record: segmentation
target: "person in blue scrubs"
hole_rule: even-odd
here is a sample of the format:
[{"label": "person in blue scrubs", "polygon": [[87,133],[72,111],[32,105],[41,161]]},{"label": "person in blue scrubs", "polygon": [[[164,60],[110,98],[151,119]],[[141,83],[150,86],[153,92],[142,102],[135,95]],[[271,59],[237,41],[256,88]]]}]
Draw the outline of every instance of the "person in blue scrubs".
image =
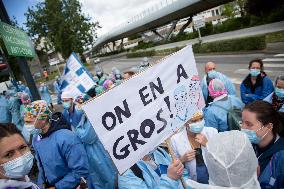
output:
[{"label": "person in blue scrubs", "polygon": [[166,151],[159,147],[154,150],[140,160],[129,169],[123,174],[119,176],[118,185],[119,189],[165,189],[163,188],[172,189],[183,189],[181,182],[179,180],[183,174],[184,170],[184,167],[180,160],[176,159],[172,162],[169,155]]},{"label": "person in blue scrubs", "polygon": [[257,100],[262,100],[265,98],[274,91],[273,83],[264,71],[264,66],[262,60],[258,59],[257,59],[250,61],[249,66],[250,73],[243,81],[240,86],[240,88],[241,98],[244,104],[247,104]]},{"label": "person in blue scrubs", "polygon": [[57,104],[62,104],[61,95],[62,93],[60,87],[60,79],[57,75],[53,84],[54,90],[57,95]]},{"label": "person in blue scrubs", "polygon": [[10,123],[11,121],[11,114],[9,110],[9,106],[8,101],[4,95],[2,94],[0,94],[0,113],[1,111],[0,118],[0,123]]},{"label": "person in blue scrubs", "polygon": [[203,96],[207,107],[209,104],[209,103],[213,101],[213,99],[209,94],[208,88],[209,84],[209,82],[213,79],[217,79],[221,80],[224,84],[227,91],[229,95],[235,96],[236,94],[236,90],[234,85],[231,81],[227,76],[220,72],[216,71],[216,64],[213,62],[207,62],[205,66],[205,73],[206,73],[202,80],[201,85]]},{"label": "person in blue scrubs", "polygon": [[52,100],[49,88],[48,87],[45,83],[42,82],[40,85],[39,89],[40,95],[42,100],[46,101],[49,107],[53,110],[54,106],[53,108]]},{"label": "person in blue scrubs", "polygon": [[236,96],[232,95],[228,95],[228,93],[222,81],[218,79],[214,79],[210,81],[209,86],[209,95],[214,99],[213,102],[209,103],[209,106],[204,109],[204,113],[205,125],[208,127],[212,127],[218,130],[218,132],[222,132],[227,131],[229,130],[228,119],[227,121],[228,113],[227,109],[228,110],[234,107],[235,108],[242,110],[242,109],[244,105]]},{"label": "person in blue scrubs", "polygon": [[250,141],[255,148],[256,154],[258,158],[259,165],[258,172],[258,179],[262,189],[275,189],[284,188],[284,163],[283,165],[284,157],[284,129],[283,125],[284,121],[284,117],[283,113],[276,111],[270,103],[263,101],[255,101],[245,106],[245,107],[242,113],[242,123],[241,127],[243,132],[247,135]]},{"label": "person in blue scrubs", "polygon": [[20,101],[17,94],[15,90],[8,90],[7,93],[8,102],[9,110],[12,116],[12,123],[17,126],[17,127],[21,132],[24,124],[20,114]]},{"label": "person in blue scrubs", "polygon": [[89,165],[85,148],[80,140],[70,129],[70,127],[63,117],[61,113],[59,112],[52,114],[51,113],[46,102],[42,100],[32,102],[32,103],[27,106],[25,114],[25,126],[33,128],[30,130],[39,130],[39,135],[33,139],[33,144],[39,169],[38,184],[39,186],[47,188],[66,189],[77,188],[80,184],[82,180],[86,180],[89,175]]},{"label": "person in blue scrubs", "polygon": [[274,92],[273,92],[263,100],[271,103],[276,111],[284,112],[284,75],[280,75],[276,78],[275,83],[275,88]]},{"label": "person in blue scrubs", "polygon": [[81,105],[89,99],[89,97],[85,95],[81,95],[77,96],[74,100],[71,94],[67,92],[63,92],[62,96],[63,102],[65,109],[63,113],[64,116],[69,123],[72,124],[72,129],[75,133],[81,140],[86,150],[89,163],[89,177],[87,181],[89,189],[95,189],[100,188],[113,189],[117,184],[117,171],[113,163],[104,147],[98,137],[93,127],[81,109]]}]

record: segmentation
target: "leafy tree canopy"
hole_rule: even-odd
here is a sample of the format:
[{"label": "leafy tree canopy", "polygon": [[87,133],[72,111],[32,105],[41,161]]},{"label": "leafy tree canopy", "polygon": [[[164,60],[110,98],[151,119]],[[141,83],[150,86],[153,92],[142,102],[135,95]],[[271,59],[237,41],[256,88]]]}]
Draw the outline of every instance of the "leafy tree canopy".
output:
[{"label": "leafy tree canopy", "polygon": [[28,34],[32,37],[36,45],[40,45],[46,51],[53,49],[54,50],[62,54],[63,58],[67,58],[71,53],[73,51],[82,55],[83,52],[86,48],[91,47],[96,37],[96,30],[99,26],[98,22],[95,23],[91,22],[90,18],[86,16],[82,13],[81,5],[78,0],[46,0],[43,2],[39,2],[35,7],[29,8],[26,14],[25,13],[27,20],[26,25]]}]

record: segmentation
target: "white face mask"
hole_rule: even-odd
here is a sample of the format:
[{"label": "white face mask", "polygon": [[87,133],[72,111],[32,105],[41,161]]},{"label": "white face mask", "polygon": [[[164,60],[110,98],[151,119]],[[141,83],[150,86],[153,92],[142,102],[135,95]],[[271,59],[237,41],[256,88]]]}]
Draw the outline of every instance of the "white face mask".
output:
[{"label": "white face mask", "polygon": [[15,159],[0,165],[4,169],[5,173],[0,173],[9,178],[16,179],[21,178],[28,174],[30,171],[33,165],[33,161],[34,157],[31,153],[30,151],[28,152],[22,156],[19,157]]},{"label": "white face mask", "polygon": [[25,124],[25,127],[28,132],[33,135],[35,134],[39,134],[40,133],[40,129],[36,129],[34,125],[35,124]]}]

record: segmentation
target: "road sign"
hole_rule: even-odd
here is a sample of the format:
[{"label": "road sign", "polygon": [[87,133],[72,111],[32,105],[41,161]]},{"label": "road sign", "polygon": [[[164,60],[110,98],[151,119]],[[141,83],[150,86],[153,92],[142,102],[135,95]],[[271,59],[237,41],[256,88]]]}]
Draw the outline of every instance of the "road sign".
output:
[{"label": "road sign", "polygon": [[0,33],[5,45],[9,55],[13,56],[30,57],[34,57],[35,55],[34,47],[33,46],[29,38],[25,32],[10,25],[2,22],[0,22]]},{"label": "road sign", "polygon": [[193,19],[194,28],[197,29],[201,28],[205,26],[205,18],[204,20],[203,16],[199,15],[198,16],[194,16]]},{"label": "road sign", "polygon": [[50,65],[51,66],[56,65],[60,63],[60,60],[57,58],[52,58],[54,59],[49,59],[48,61]]}]

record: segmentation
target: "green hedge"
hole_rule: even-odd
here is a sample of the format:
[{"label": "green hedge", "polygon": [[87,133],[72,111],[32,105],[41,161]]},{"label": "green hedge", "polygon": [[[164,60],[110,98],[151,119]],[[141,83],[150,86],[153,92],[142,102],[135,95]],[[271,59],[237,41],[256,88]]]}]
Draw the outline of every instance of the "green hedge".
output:
[{"label": "green hedge", "polygon": [[155,43],[154,42],[150,42],[146,43],[142,41],[138,43],[138,46],[137,46],[132,49],[133,51],[141,49],[145,49],[150,48],[155,46]]},{"label": "green hedge", "polygon": [[183,48],[184,48],[184,46],[182,47],[177,47],[168,49],[160,50],[156,51],[155,55],[158,56],[166,56],[178,51]]},{"label": "green hedge", "polygon": [[156,50],[147,51],[133,52],[126,54],[127,58],[143,57],[154,56],[166,56],[171,54],[183,48],[184,48],[184,46],[182,47],[178,47],[167,49],[155,51]]},{"label": "green hedge", "polygon": [[95,54],[96,55],[91,58],[102,57],[114,55],[127,51],[126,49],[121,49],[123,50],[117,50],[109,52],[107,52],[103,54],[97,54],[99,55]]},{"label": "green hedge", "polygon": [[266,42],[269,43],[280,42],[284,42],[284,31],[279,31],[281,32],[276,32],[268,34],[266,34]]},{"label": "green hedge", "polygon": [[[194,53],[203,53],[224,52],[244,51],[255,50],[262,50],[266,48],[266,39],[265,35],[258,35],[260,36],[255,36],[242,38],[227,40],[223,40],[214,42],[199,44],[195,44],[193,45],[193,49]],[[144,51],[128,53],[127,56],[129,58],[141,57],[156,56],[166,56],[175,52],[183,48],[184,47],[175,47],[177,48],[173,48],[155,51],[155,50],[148,51]]]},{"label": "green hedge", "polygon": [[196,53],[202,53],[221,52],[228,52],[239,51],[258,50],[262,50],[266,48],[266,43],[264,34],[260,36],[257,36],[241,38],[228,40],[224,40],[213,42],[201,44],[197,44],[193,45],[193,51]]},{"label": "green hedge", "polygon": [[127,58],[128,58],[143,57],[154,56],[155,54],[155,50],[150,50],[152,51],[145,51],[135,52],[127,53],[127,56],[126,54]]}]

